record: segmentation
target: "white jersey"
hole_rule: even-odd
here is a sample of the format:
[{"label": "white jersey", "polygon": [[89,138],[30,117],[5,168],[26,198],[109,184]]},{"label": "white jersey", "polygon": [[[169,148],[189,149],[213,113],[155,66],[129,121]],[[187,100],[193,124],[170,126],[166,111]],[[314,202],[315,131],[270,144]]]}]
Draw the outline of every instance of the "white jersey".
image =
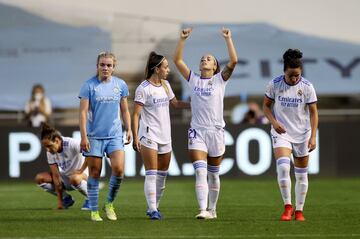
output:
[{"label": "white jersey", "polygon": [[[285,127],[286,133],[280,135],[283,137],[293,143],[298,143],[305,142],[309,137],[311,133],[310,114],[308,105],[317,102],[317,97],[313,86],[309,81],[302,77],[296,85],[288,85],[285,81],[283,74],[269,82],[265,94],[268,98],[274,101],[273,109],[273,113],[276,120]],[[271,131],[272,135],[278,135],[272,126]]]},{"label": "white jersey", "polygon": [[79,170],[84,162],[84,158],[81,153],[80,146],[80,141],[72,138],[66,137],[62,137],[62,142],[63,140],[62,147],[63,149],[61,153],[51,154],[53,153],[47,152],[47,156],[48,164],[57,164],[59,168],[59,171],[67,176],[69,176],[75,172],[73,171]]},{"label": "white jersey", "polygon": [[225,122],[223,118],[223,103],[224,99],[225,87],[228,81],[224,81],[220,72],[210,78],[202,78],[191,70],[188,81],[190,87],[191,95],[191,109],[192,113],[191,126],[193,128],[203,128],[207,129],[216,128],[225,128]]},{"label": "white jersey", "polygon": [[135,97],[134,101],[144,106],[143,107],[140,117],[139,133],[138,134],[139,138],[144,137],[148,138],[160,144],[167,144],[171,142],[171,129],[169,109],[169,103],[175,96],[168,81],[165,81],[168,90],[168,94],[163,86],[156,86],[152,84],[147,80],[145,80],[138,86],[135,92]]}]

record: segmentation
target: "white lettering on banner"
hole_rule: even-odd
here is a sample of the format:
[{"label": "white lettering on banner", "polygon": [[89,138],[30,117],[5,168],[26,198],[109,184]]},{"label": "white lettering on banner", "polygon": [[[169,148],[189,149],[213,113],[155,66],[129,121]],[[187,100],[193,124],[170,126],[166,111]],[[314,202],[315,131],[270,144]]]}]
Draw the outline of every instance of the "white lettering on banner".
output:
[{"label": "white lettering on banner", "polygon": [[[231,146],[235,144],[235,151],[234,158],[224,158],[221,164],[220,173],[222,175],[226,174],[234,169],[235,161],[238,168],[247,175],[260,175],[266,172],[271,167],[272,153],[271,140],[270,136],[264,129],[255,128],[248,128],[238,134],[235,142],[233,137],[229,132],[225,130],[225,146]],[[9,133],[9,175],[13,178],[17,178],[21,176],[20,167],[20,162],[30,162],[36,160],[39,156],[41,152],[41,143],[37,136],[32,133],[26,132]],[[137,172],[136,163],[136,153],[130,144],[125,146],[125,176],[130,177],[136,177],[138,174],[144,176],[145,172],[143,165]],[[195,174],[192,163],[183,163],[180,168],[173,150],[171,157],[170,167],[168,172],[170,176],[190,176]],[[320,150],[319,137],[319,129],[316,140],[316,149],[310,153],[309,166],[309,174],[317,174],[320,172],[319,155]],[[249,147],[250,141],[254,141],[258,142],[259,158],[255,163],[250,162],[249,155]],[[102,166],[101,177],[106,177],[106,164],[110,165],[110,159],[104,156]],[[76,139],[80,139],[80,131],[74,131],[72,137]],[[28,150],[20,150],[20,144],[27,144],[30,146]]]},{"label": "white lettering on banner", "polygon": [[312,151],[309,156],[309,161],[308,170],[309,174],[317,174],[320,172],[319,153],[320,144],[319,143],[319,130],[317,130],[316,145],[316,146],[315,150]]},{"label": "white lettering on banner", "polygon": [[[236,158],[238,166],[245,174],[250,175],[259,175],[263,173],[270,168],[271,164],[272,155],[271,146],[271,141],[268,133],[261,129],[257,128],[249,128],[240,133],[237,139],[236,146]],[[256,140],[259,145],[259,159],[256,164],[252,164],[249,159],[249,154],[248,150],[249,144],[251,140]]]},{"label": "white lettering on banner", "polygon": [[[9,136],[9,176],[13,178],[17,178],[21,176],[20,169],[20,162],[29,162],[33,161],[38,158],[41,152],[41,145],[39,140],[36,135],[28,132],[20,132],[16,133],[10,133]],[[30,146],[28,150],[24,151],[20,150],[20,144],[29,144]]]},{"label": "white lettering on banner", "polygon": [[[233,167],[235,160],[232,158],[224,158],[221,163],[220,170],[220,175],[223,175],[229,172]],[[225,146],[229,146],[234,144],[234,140],[230,133],[229,132],[225,130],[224,134],[225,138]]]}]

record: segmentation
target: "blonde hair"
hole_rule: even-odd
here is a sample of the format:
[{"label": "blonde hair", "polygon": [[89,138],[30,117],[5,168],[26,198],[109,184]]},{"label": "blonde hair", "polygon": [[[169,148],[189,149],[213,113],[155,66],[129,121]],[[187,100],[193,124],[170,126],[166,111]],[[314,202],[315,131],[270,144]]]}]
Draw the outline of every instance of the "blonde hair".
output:
[{"label": "blonde hair", "polygon": [[[115,67],[117,62],[116,56],[113,53],[109,52],[100,52],[97,57],[97,61],[96,65],[98,66],[100,58],[111,58],[113,61],[113,67]],[[96,76],[100,75],[99,74],[97,69]]]}]

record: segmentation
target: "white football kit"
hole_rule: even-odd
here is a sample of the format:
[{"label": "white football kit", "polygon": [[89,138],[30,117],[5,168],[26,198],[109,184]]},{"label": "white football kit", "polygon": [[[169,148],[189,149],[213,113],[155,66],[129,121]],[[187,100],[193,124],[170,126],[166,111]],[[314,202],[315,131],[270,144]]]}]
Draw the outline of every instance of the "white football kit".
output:
[{"label": "white football kit", "polygon": [[207,152],[210,157],[217,157],[224,154],[225,150],[224,130],[225,124],[223,117],[223,103],[225,88],[227,81],[224,81],[220,72],[210,78],[202,78],[191,70],[188,81],[191,92],[191,109],[192,113],[191,126],[188,133],[188,148]]},{"label": "white football kit", "polygon": [[[313,86],[309,81],[302,77],[296,85],[290,85],[286,83],[283,74],[269,82],[265,94],[268,98],[274,101],[273,108],[273,113],[275,118],[280,124],[284,126],[286,133],[279,135],[271,125],[271,131],[273,142],[273,146],[279,147],[279,144],[283,139],[294,145],[306,143],[311,134],[311,129],[310,114],[308,105],[317,102],[317,98],[315,90]],[[298,155],[306,153],[307,148],[299,145],[298,149],[294,150],[295,152],[298,150]]]},{"label": "white football kit", "polygon": [[[53,164],[57,164],[60,173],[66,188],[71,190],[71,184],[70,186],[69,178],[75,171],[80,169],[84,162],[84,158],[81,153],[80,146],[80,141],[69,137],[62,137],[62,141],[63,141],[62,145],[63,149],[61,153],[57,153],[53,154],[47,151],[47,160],[49,165]],[[88,176],[88,168],[83,172]]]},{"label": "white football kit", "polygon": [[138,136],[141,143],[148,147],[158,150],[159,153],[166,153],[171,151],[171,128],[169,108],[169,103],[175,96],[168,81],[164,81],[168,92],[168,94],[164,86],[156,86],[152,84],[147,80],[144,80],[137,88],[135,92],[135,101],[143,106],[140,117],[139,131]]}]

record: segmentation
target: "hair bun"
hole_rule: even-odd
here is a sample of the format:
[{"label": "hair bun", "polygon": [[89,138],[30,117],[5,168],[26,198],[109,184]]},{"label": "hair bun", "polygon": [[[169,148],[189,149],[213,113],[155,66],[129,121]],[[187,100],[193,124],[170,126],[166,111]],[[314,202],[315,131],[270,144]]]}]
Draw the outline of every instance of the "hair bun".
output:
[{"label": "hair bun", "polygon": [[150,58],[156,57],[158,55],[155,51],[151,51],[149,55]]},{"label": "hair bun", "polygon": [[288,49],[283,55],[283,60],[285,61],[295,59],[301,59],[303,55],[303,53],[298,49]]}]

